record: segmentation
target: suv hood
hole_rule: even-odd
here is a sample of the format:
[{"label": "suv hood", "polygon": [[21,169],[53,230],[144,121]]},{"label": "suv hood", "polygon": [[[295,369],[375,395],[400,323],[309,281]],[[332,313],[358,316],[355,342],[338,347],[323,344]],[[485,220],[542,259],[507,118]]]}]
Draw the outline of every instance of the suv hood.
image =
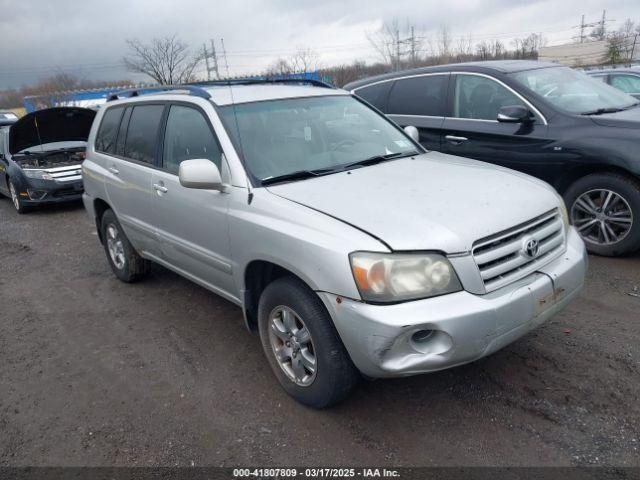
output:
[{"label": "suv hood", "polygon": [[640,107],[635,107],[628,110],[613,113],[598,115],[593,115],[589,117],[598,125],[604,126],[640,129]]},{"label": "suv hood", "polygon": [[329,215],[365,231],[383,241],[394,250],[438,250],[449,254],[470,251],[475,241],[518,225],[558,207],[558,196],[549,185],[530,176],[485,163],[431,151],[418,157],[395,160],[376,165],[291,183],[269,186],[270,192]]},{"label": "suv hood", "polygon": [[21,118],[10,127],[9,136],[9,154],[14,154],[26,149],[36,146],[51,143],[73,141],[87,141],[93,120],[96,112],[89,109],[74,107],[58,107],[36,111],[28,114]]}]

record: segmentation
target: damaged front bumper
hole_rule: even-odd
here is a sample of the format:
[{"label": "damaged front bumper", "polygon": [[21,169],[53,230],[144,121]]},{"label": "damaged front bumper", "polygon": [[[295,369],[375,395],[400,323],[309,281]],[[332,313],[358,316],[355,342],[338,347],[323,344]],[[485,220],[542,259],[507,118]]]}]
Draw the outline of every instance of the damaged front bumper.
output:
[{"label": "damaged front bumper", "polygon": [[385,377],[404,376],[446,369],[482,358],[504,347],[538,326],[563,309],[579,292],[583,285],[587,266],[587,255],[582,241],[573,227],[568,234],[566,252],[531,275],[486,295],[478,295],[463,291],[434,298],[391,305],[372,305],[344,298],[339,302],[336,295],[323,292],[318,293],[328,309],[341,338],[353,361],[363,374],[372,377]]}]

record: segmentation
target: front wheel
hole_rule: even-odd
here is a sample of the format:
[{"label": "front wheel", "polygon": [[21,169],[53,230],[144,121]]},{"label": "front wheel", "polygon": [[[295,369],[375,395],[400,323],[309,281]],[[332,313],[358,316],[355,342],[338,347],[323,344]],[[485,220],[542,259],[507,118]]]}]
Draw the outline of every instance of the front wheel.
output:
[{"label": "front wheel", "polygon": [[19,196],[18,190],[12,180],[9,180],[8,183],[9,190],[11,199],[15,209],[19,214],[25,213],[29,209],[24,204]]},{"label": "front wheel", "polygon": [[570,221],[576,228],[585,242],[588,250],[593,253],[606,256],[617,256],[636,250],[640,247],[640,182],[632,178],[623,175],[610,173],[588,175],[578,180],[565,192],[565,202],[569,211]]},{"label": "front wheel", "polygon": [[318,296],[302,282],[292,277],[283,277],[269,284],[265,289],[260,298],[258,315],[260,336],[263,348],[272,369],[284,390],[299,402],[315,408],[326,408],[343,400],[351,391],[359,380],[359,375],[340,339],[329,315]]}]

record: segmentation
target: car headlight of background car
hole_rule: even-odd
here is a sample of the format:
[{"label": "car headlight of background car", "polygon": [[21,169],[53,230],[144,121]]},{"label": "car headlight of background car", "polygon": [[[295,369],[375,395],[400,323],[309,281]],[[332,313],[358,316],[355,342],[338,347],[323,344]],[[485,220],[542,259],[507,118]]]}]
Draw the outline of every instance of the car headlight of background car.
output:
[{"label": "car headlight of background car", "polygon": [[373,302],[388,303],[426,298],[462,290],[460,282],[450,262],[443,255],[431,253],[391,253],[355,252],[350,255],[352,271],[359,291],[363,300]]},{"label": "car headlight of background car", "polygon": [[53,180],[53,177],[47,172],[43,170],[32,170],[26,169],[22,171],[26,177],[30,178],[46,180]]}]

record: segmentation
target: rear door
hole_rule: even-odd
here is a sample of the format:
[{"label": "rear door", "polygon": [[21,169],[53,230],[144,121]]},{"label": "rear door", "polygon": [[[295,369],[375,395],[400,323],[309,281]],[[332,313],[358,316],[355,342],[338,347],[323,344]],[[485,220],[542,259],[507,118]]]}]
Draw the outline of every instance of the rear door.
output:
[{"label": "rear door", "polygon": [[111,108],[105,113],[96,141],[96,150],[105,153],[106,167],[106,188],[110,204],[114,210],[128,238],[137,250],[157,255],[158,249],[152,207],[152,173],[159,163],[158,150],[161,121],[165,107],[164,103],[141,103],[128,107]]},{"label": "rear door", "polygon": [[[483,74],[457,73],[452,76],[452,91],[450,97],[450,112],[443,124],[443,152],[484,161],[500,165],[537,176],[546,171],[544,167],[551,154],[549,147],[551,140],[548,136],[548,127],[545,119],[531,104],[509,87],[493,78]],[[524,105],[534,113],[536,118],[532,123],[506,123],[497,121],[498,111],[502,106]]]},{"label": "rear door", "polygon": [[441,145],[441,129],[444,118],[449,73],[422,74],[398,79],[387,80],[357,89],[354,93],[368,101],[385,113],[391,119],[403,128],[409,125],[417,126],[420,136],[420,143],[429,150],[439,150]]},{"label": "rear door", "polygon": [[224,295],[235,290],[232,274],[227,212],[228,208],[228,194],[218,191],[187,189],[180,184],[178,176],[181,161],[192,159],[207,159],[217,165],[221,172],[225,171],[221,147],[204,111],[192,104],[172,103],[167,113],[162,144],[161,168],[153,172],[152,195],[158,236],[162,250],[162,257],[170,266],[196,281]]}]

